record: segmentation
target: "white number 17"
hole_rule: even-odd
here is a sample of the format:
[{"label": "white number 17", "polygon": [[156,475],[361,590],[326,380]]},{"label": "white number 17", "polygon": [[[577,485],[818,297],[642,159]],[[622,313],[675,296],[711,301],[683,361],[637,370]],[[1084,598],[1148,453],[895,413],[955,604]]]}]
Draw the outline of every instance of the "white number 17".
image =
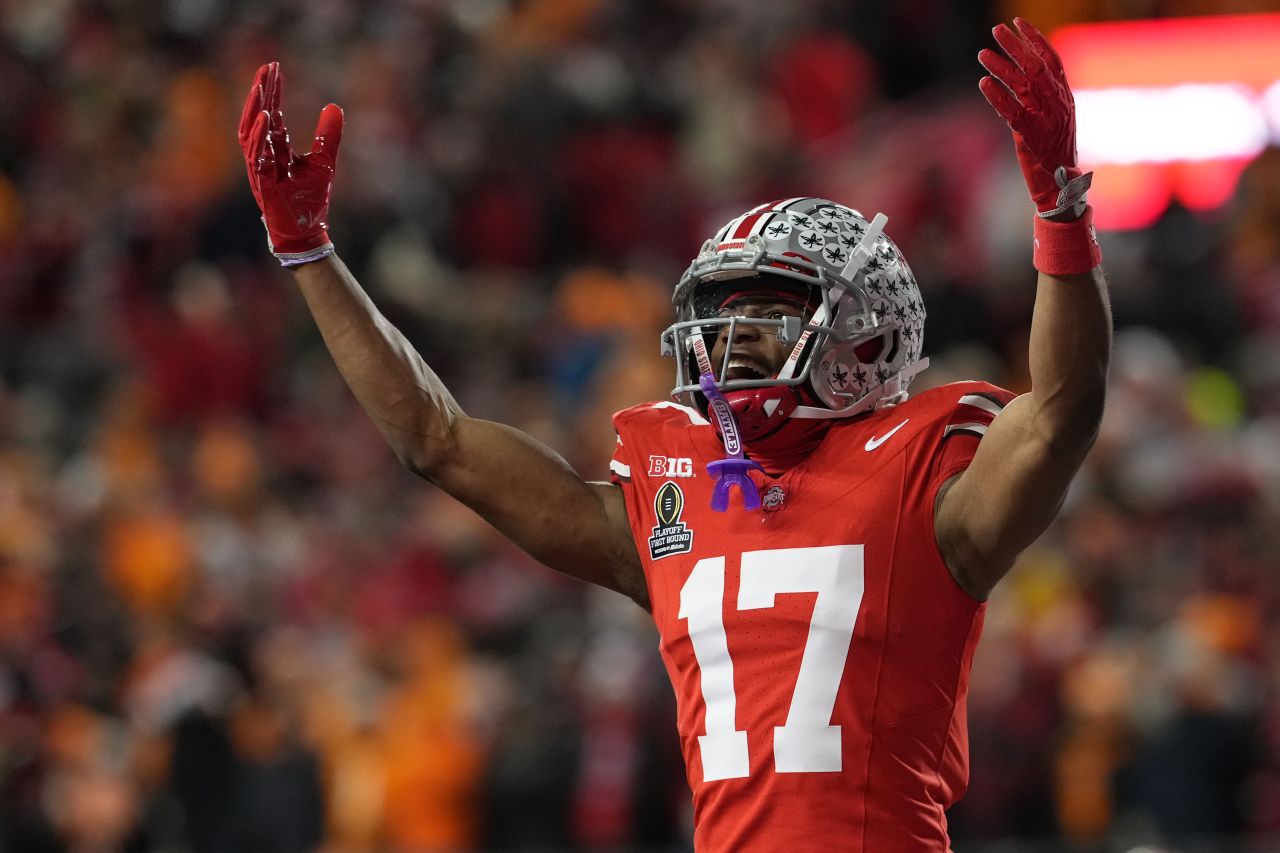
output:
[{"label": "white number 17", "polygon": [[[777,773],[834,772],[842,770],[841,726],[830,724],[836,696],[847,657],[864,587],[863,545],[844,545],[743,552],[737,610],[772,608],[778,593],[817,592],[817,596],[786,723],[774,729],[774,760]],[[736,729],[736,698],[733,670],[724,624],[725,556],[700,559],[681,590],[679,618],[688,620],[689,636],[701,674],[701,689],[705,707],[706,734],[698,737],[705,781],[749,776],[747,731]]]}]

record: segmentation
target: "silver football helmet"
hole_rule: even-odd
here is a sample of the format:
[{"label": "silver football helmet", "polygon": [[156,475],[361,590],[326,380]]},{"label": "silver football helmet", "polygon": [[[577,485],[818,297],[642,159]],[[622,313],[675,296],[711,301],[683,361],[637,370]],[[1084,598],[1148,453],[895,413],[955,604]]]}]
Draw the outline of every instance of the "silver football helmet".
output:
[{"label": "silver football helmet", "polygon": [[[887,218],[881,213],[868,222],[858,211],[821,198],[794,198],[760,205],[731,220],[703,245],[675,288],[676,322],[662,333],[662,354],[676,360],[676,383],[671,396],[705,411],[706,401],[699,388],[699,374],[728,375],[729,348],[717,371],[708,356],[716,337],[727,326],[732,339],[736,324],[757,324],[794,346],[788,359],[776,377],[722,380],[716,383],[730,400],[752,397],[748,434],[763,435],[775,432],[789,419],[840,419],[905,399],[911,378],[928,365],[921,357],[925,312],[918,286],[904,256],[882,230]],[[762,319],[718,316],[726,292],[749,283],[734,280],[753,276],[800,295],[812,311],[803,318]]]}]

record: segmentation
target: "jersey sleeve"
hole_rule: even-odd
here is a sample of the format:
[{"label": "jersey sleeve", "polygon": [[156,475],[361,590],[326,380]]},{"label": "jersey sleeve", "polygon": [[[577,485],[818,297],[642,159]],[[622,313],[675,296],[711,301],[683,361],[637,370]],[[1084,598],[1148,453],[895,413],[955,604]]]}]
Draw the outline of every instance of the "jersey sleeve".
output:
[{"label": "jersey sleeve", "polygon": [[[614,452],[610,464],[610,480],[616,484],[642,482],[646,473],[658,478],[664,471],[663,463],[678,461],[661,455],[651,455],[659,436],[677,444],[689,441],[682,430],[691,425],[709,425],[705,418],[691,408],[669,401],[659,401],[640,404],[614,413],[612,420],[616,437]],[[679,461],[689,464],[690,460],[685,458]],[[674,476],[691,476],[688,474],[675,474]]]},{"label": "jersey sleeve", "polygon": [[611,482],[617,485],[621,485],[629,483],[632,477],[630,457],[626,446],[623,441],[621,429],[616,415],[614,421],[616,441],[612,458],[609,465],[610,478]]},{"label": "jersey sleeve", "polygon": [[957,389],[956,397],[947,413],[931,468],[931,494],[949,478],[968,467],[974,456],[981,440],[990,425],[1016,394],[988,383],[970,382]]},{"label": "jersey sleeve", "polygon": [[625,486],[632,483],[634,477],[643,477],[644,469],[635,467],[645,465],[643,447],[649,444],[646,435],[662,420],[661,413],[652,403],[644,403],[614,413],[612,419],[615,435],[614,451],[609,466],[611,483]]}]

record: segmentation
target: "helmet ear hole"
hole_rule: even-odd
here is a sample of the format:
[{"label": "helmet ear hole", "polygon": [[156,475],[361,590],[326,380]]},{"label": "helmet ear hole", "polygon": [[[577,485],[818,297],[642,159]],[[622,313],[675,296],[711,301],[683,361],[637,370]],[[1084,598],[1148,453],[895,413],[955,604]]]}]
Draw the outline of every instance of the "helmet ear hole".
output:
[{"label": "helmet ear hole", "polygon": [[892,343],[889,351],[884,360],[888,362],[892,362],[896,359],[900,347],[901,339],[900,330],[894,329],[891,334]]},{"label": "helmet ear hole", "polygon": [[860,344],[854,347],[854,353],[860,363],[867,364],[872,364],[878,361],[885,347],[885,339],[883,335],[879,335]]}]

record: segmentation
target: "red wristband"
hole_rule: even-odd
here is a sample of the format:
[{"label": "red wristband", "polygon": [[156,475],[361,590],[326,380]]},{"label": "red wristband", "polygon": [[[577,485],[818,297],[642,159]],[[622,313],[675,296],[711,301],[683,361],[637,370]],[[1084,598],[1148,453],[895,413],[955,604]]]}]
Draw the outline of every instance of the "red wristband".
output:
[{"label": "red wristband", "polygon": [[1101,263],[1101,253],[1092,223],[1092,208],[1087,206],[1084,212],[1078,219],[1066,222],[1057,222],[1035,217],[1034,232],[1033,265],[1040,272],[1056,276],[1070,275],[1088,272]]}]

